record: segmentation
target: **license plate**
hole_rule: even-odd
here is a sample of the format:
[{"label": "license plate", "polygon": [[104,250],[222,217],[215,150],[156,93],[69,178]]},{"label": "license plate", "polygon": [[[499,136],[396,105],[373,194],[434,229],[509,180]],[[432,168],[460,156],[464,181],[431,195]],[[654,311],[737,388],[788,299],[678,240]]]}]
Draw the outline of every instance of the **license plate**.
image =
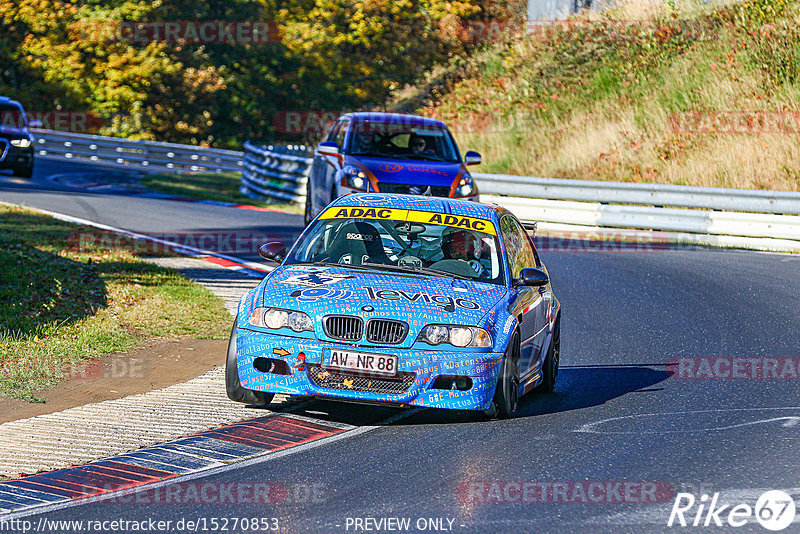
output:
[{"label": "license plate", "polygon": [[395,376],[397,369],[397,356],[381,354],[373,354],[334,349],[328,349],[326,352],[325,363],[324,367],[343,370],[354,371],[391,376]]}]

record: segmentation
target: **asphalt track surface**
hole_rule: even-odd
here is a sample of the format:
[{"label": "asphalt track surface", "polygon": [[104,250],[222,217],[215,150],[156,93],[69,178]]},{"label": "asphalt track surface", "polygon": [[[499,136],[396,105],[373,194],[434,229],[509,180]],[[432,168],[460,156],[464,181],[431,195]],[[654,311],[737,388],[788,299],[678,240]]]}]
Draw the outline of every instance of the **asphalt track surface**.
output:
[{"label": "asphalt track surface", "polygon": [[[684,490],[697,496],[719,492],[722,502],[751,504],[767,489],[787,489],[800,503],[800,382],[796,379],[675,379],[667,365],[676,358],[800,358],[800,256],[693,248],[607,253],[587,251],[576,245],[560,251],[541,251],[563,308],[562,369],[555,394],[525,396],[514,419],[490,422],[480,415],[428,410],[414,412],[317,401],[306,403],[299,413],[359,425],[362,429],[343,438],[205,476],[194,483],[275,482],[296,488],[305,483],[310,490],[274,505],[169,503],[150,505],[95,502],[40,514],[50,520],[178,520],[244,517],[277,518],[281,532],[359,532],[357,518],[410,518],[410,531],[431,531],[439,524],[419,521],[440,518],[442,530],[457,532],[593,532],[732,531],[732,527],[667,528],[675,493]],[[129,196],[60,189],[44,178],[54,173],[97,171],[97,166],[41,162],[31,183],[0,175],[0,200],[17,202],[139,232],[263,232],[289,239],[300,231],[301,217]],[[613,489],[597,502],[589,502],[573,491],[592,482],[616,483],[656,482],[661,502],[640,503],[635,493],[618,499]],[[567,484],[571,496],[531,494],[527,503],[508,481]],[[753,519],[737,532],[766,532]],[[785,532],[800,532],[800,516]],[[392,415],[398,416],[392,424],[372,426]],[[698,506],[685,515],[691,522]],[[240,257],[258,259],[252,251]]]}]

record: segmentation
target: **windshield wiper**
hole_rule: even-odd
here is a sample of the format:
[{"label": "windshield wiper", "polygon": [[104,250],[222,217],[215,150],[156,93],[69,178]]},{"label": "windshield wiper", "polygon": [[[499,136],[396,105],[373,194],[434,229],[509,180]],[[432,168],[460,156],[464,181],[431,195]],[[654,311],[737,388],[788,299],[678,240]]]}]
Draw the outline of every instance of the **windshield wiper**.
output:
[{"label": "windshield wiper", "polygon": [[442,270],[410,265],[396,265],[371,262],[365,262],[360,265],[345,264],[323,261],[315,262],[301,262],[294,265],[307,265],[335,267],[354,270],[383,270],[408,273],[420,274],[432,276],[446,277],[465,280],[473,280],[470,277]]},{"label": "windshield wiper", "polygon": [[358,156],[381,157],[383,158],[388,157],[392,158],[392,154],[388,154],[375,152],[368,151],[370,152],[353,152],[348,155],[357,156]]},{"label": "windshield wiper", "polygon": [[314,262],[302,262],[297,264],[318,266],[335,267],[344,269],[359,270],[374,270],[372,266],[389,267],[394,267],[390,265],[389,266],[382,264],[371,264],[367,263],[360,265],[347,264],[331,262],[327,261],[316,261]]},{"label": "windshield wiper", "polygon": [[423,274],[431,276],[439,276],[455,278],[465,280],[471,280],[470,277],[442,270],[410,265],[390,265],[368,262],[364,262],[361,266],[368,266],[385,269],[385,270],[407,272]]},{"label": "windshield wiper", "polygon": [[444,162],[447,161],[443,158],[435,155],[425,154],[408,154],[404,159],[420,160],[433,161]]}]

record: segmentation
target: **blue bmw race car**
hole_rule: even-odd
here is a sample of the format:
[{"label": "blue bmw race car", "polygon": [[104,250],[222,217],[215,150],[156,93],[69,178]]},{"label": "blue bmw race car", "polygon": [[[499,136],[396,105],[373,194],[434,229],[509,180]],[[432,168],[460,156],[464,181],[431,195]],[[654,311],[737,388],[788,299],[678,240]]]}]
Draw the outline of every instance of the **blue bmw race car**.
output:
[{"label": "blue bmw race car", "polygon": [[356,401],[479,411],[506,418],[515,411],[519,397],[532,390],[552,391],[558,377],[560,345],[560,306],[532,241],[518,220],[504,208],[459,200],[420,196],[366,193],[342,196],[319,214],[288,252],[280,242],[262,245],[261,256],[281,263],[255,288],[242,297],[229,343],[226,371],[227,393],[232,400],[259,405],[269,404],[275,393]]}]

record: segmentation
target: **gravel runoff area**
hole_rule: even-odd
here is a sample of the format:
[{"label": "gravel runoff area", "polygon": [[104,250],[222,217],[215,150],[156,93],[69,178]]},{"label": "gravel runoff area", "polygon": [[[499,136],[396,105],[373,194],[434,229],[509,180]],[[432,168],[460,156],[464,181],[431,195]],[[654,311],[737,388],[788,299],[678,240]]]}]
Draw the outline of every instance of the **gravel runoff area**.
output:
[{"label": "gravel runoff area", "polygon": [[[63,411],[0,424],[0,476],[11,477],[62,468],[168,441],[207,429],[267,414],[265,409],[257,410],[227,399],[224,383],[224,367],[220,366],[187,382],[144,393],[67,409]],[[172,257],[151,259],[156,264],[181,271],[185,276],[206,287],[223,300],[227,309],[234,314],[241,295],[258,283],[258,279],[196,258]],[[285,402],[285,398],[277,395],[275,403]],[[224,355],[220,355],[220,362],[224,362]]]}]

